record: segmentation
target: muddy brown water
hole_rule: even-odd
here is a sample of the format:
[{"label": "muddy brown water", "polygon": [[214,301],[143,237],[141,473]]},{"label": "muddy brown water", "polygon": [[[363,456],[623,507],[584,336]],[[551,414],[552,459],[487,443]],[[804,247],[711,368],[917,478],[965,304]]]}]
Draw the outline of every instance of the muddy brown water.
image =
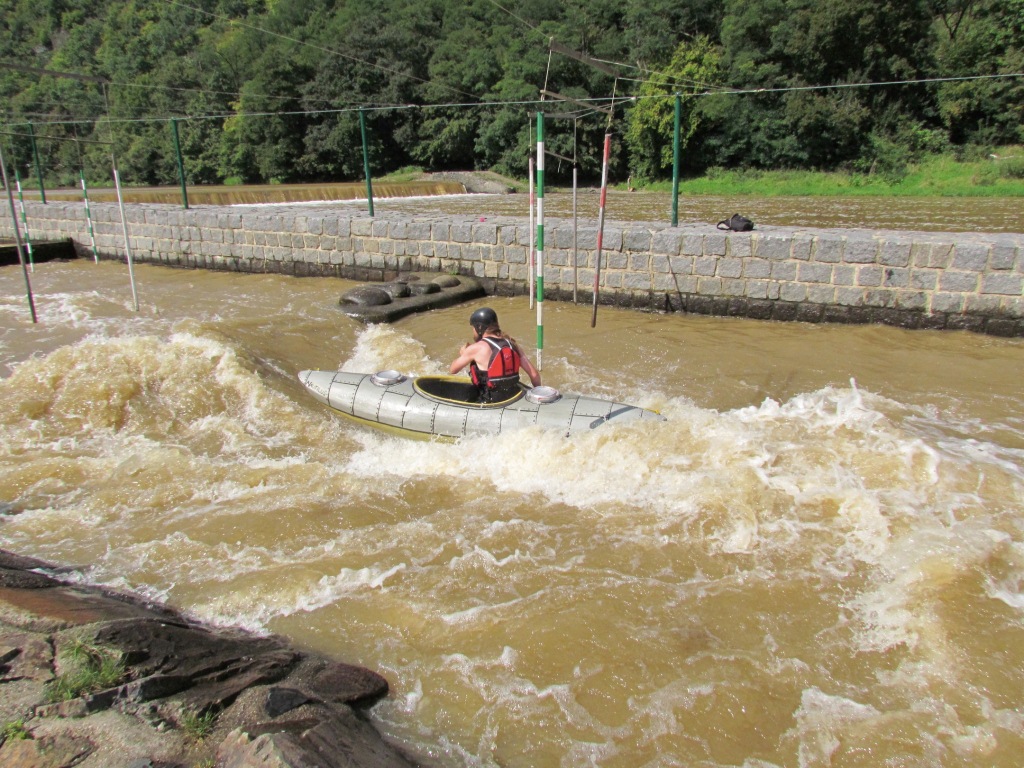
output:
[{"label": "muddy brown water", "polygon": [[[452,307],[369,328],[339,314],[336,303],[350,282],[135,267],[141,310],[134,313],[124,265],[86,262],[38,264],[32,274],[40,323],[29,322],[19,267],[0,270],[0,547],[77,567],[76,577],[156,597],[206,620],[270,631],[385,674],[394,693],[372,713],[379,728],[434,766],[1019,766],[1024,740],[1024,341],[968,334],[637,313],[603,308],[592,330],[589,306],[549,303],[545,316],[544,383],[658,409],[667,421],[600,429],[576,439],[533,429],[448,445],[409,441],[360,428],[333,416],[301,388],[295,374],[304,368],[441,372],[466,338],[468,307]],[[529,347],[534,316],[525,299],[490,298],[505,327]]]}]

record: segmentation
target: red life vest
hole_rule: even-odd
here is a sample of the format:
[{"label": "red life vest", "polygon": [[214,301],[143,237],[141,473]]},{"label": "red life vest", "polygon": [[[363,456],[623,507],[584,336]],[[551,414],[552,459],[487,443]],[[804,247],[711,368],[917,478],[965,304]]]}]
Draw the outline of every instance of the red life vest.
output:
[{"label": "red life vest", "polygon": [[521,359],[519,352],[509,340],[502,338],[483,337],[482,340],[488,343],[491,348],[491,355],[486,373],[482,371],[474,362],[470,366],[470,376],[473,383],[479,387],[482,393],[486,390],[495,389],[495,383],[510,382],[518,382]]}]

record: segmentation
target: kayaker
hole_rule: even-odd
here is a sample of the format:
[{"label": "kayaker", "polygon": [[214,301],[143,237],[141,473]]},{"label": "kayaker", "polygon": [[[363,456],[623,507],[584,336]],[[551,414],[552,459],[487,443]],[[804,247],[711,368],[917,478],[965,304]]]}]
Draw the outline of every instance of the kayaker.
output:
[{"label": "kayaker", "polygon": [[535,387],[541,385],[541,375],[523,352],[515,340],[501,331],[496,313],[492,308],[483,307],[472,313],[470,320],[475,340],[462,346],[459,355],[450,366],[450,374],[457,374],[469,366],[470,378],[480,391],[480,402],[498,402],[511,398],[519,391],[519,371],[524,370]]}]

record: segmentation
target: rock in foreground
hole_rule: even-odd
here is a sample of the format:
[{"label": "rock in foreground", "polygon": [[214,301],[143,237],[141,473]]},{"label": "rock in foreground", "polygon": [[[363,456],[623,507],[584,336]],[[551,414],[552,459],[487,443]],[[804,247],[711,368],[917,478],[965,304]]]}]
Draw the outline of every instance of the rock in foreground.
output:
[{"label": "rock in foreground", "polygon": [[204,627],[169,610],[102,589],[64,583],[46,574],[55,570],[50,564],[0,551],[0,765],[9,768],[190,768],[197,766],[284,768],[410,768],[416,764],[381,737],[362,713],[388,693],[388,684],[378,673],[292,648],[279,638]]}]

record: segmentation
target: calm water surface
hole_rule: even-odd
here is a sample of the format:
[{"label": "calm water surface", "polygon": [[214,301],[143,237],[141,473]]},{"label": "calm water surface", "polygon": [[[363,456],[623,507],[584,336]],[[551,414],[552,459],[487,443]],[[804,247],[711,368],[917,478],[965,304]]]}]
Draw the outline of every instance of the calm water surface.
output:
[{"label": "calm water surface", "polygon": [[[386,674],[394,694],[372,711],[378,727],[434,766],[732,766],[1020,766],[1024,738],[1024,342],[976,335],[601,311],[596,330],[589,327],[590,307],[556,303],[546,311],[545,381],[550,385],[658,408],[668,420],[601,429],[572,440],[536,429],[449,445],[404,441],[344,423],[303,391],[294,374],[304,368],[440,372],[466,339],[466,306],[433,312],[368,329],[338,314],[336,300],[350,282],[136,268],[141,310],[135,314],[123,265],[82,263],[38,265],[32,277],[41,323],[29,323],[20,268],[0,268],[0,547],[77,566],[78,577],[160,598],[201,618],[274,632]],[[530,345],[533,316],[524,299],[491,299],[505,327]]]}]

